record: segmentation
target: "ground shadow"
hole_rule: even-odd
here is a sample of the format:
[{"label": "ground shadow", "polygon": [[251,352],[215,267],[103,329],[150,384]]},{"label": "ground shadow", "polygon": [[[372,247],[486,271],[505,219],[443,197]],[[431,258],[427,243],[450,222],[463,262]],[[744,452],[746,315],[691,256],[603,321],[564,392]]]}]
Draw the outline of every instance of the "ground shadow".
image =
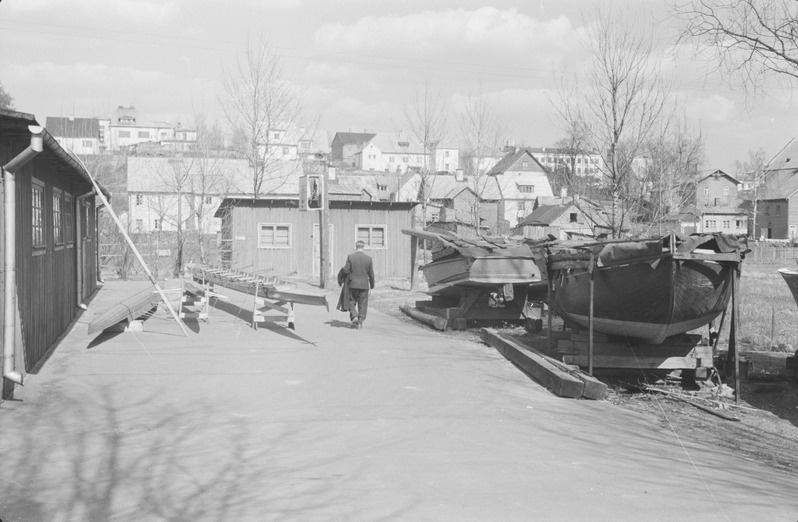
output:
[{"label": "ground shadow", "polygon": [[[229,302],[217,299],[209,303],[212,307],[225,312],[246,322],[252,325],[252,310],[247,310]],[[258,326],[258,329],[265,329],[291,339],[301,341],[310,344],[316,344],[297,334],[290,328],[270,322],[267,322]]]},{"label": "ground shadow", "polygon": [[352,328],[352,324],[350,322],[346,321],[335,320],[331,320],[324,324],[328,324],[332,327],[339,328],[345,328],[350,329]]},{"label": "ground shadow", "polygon": [[87,345],[87,349],[91,349],[96,347],[105,342],[115,338],[125,332],[121,331],[117,331],[105,330],[97,336]]}]

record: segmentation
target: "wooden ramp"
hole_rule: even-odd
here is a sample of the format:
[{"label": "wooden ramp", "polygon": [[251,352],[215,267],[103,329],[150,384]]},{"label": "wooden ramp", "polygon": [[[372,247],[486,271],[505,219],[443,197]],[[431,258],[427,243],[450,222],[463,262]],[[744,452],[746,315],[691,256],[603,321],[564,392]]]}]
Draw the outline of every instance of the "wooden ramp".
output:
[{"label": "wooden ramp", "polygon": [[88,334],[98,333],[123,321],[132,322],[145,314],[157,306],[162,300],[161,294],[155,289],[150,287],[133,295],[114,305],[101,314],[93,318],[88,327]]}]

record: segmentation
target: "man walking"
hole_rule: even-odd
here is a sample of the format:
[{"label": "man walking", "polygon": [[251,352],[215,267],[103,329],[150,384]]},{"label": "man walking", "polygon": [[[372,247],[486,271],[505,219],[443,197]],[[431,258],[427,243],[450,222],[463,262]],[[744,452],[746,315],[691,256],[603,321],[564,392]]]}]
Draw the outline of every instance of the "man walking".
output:
[{"label": "man walking", "polygon": [[344,269],[349,275],[350,305],[349,313],[352,324],[354,328],[362,328],[367,315],[368,305],[369,290],[374,288],[375,282],[372,259],[363,251],[365,243],[359,239],[356,243],[356,251],[348,256]]}]

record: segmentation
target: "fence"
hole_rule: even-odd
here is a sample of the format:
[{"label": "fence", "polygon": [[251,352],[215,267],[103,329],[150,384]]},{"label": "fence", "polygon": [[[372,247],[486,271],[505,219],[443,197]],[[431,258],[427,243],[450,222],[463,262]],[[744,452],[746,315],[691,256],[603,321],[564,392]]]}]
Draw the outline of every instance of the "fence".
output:
[{"label": "fence", "polygon": [[794,266],[794,260],[798,259],[798,246],[786,241],[782,242],[766,241],[761,241],[757,242],[750,242],[748,248],[752,249],[746,256],[746,262],[750,263],[767,264],[787,264]]}]

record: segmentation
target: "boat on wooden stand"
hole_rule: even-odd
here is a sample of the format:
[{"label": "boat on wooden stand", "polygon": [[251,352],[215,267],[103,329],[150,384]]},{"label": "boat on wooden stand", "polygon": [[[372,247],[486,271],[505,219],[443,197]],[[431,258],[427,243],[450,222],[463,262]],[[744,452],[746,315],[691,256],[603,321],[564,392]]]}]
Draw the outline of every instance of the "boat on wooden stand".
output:
[{"label": "boat on wooden stand", "polygon": [[699,234],[684,238],[673,236],[641,240],[582,243],[560,243],[550,249],[548,263],[554,311],[571,323],[588,330],[591,313],[591,280],[594,287],[592,294],[592,328],[596,332],[654,345],[663,343],[667,338],[694,330],[710,323],[728,307],[733,287],[739,280],[743,251],[735,237],[721,234]]}]

